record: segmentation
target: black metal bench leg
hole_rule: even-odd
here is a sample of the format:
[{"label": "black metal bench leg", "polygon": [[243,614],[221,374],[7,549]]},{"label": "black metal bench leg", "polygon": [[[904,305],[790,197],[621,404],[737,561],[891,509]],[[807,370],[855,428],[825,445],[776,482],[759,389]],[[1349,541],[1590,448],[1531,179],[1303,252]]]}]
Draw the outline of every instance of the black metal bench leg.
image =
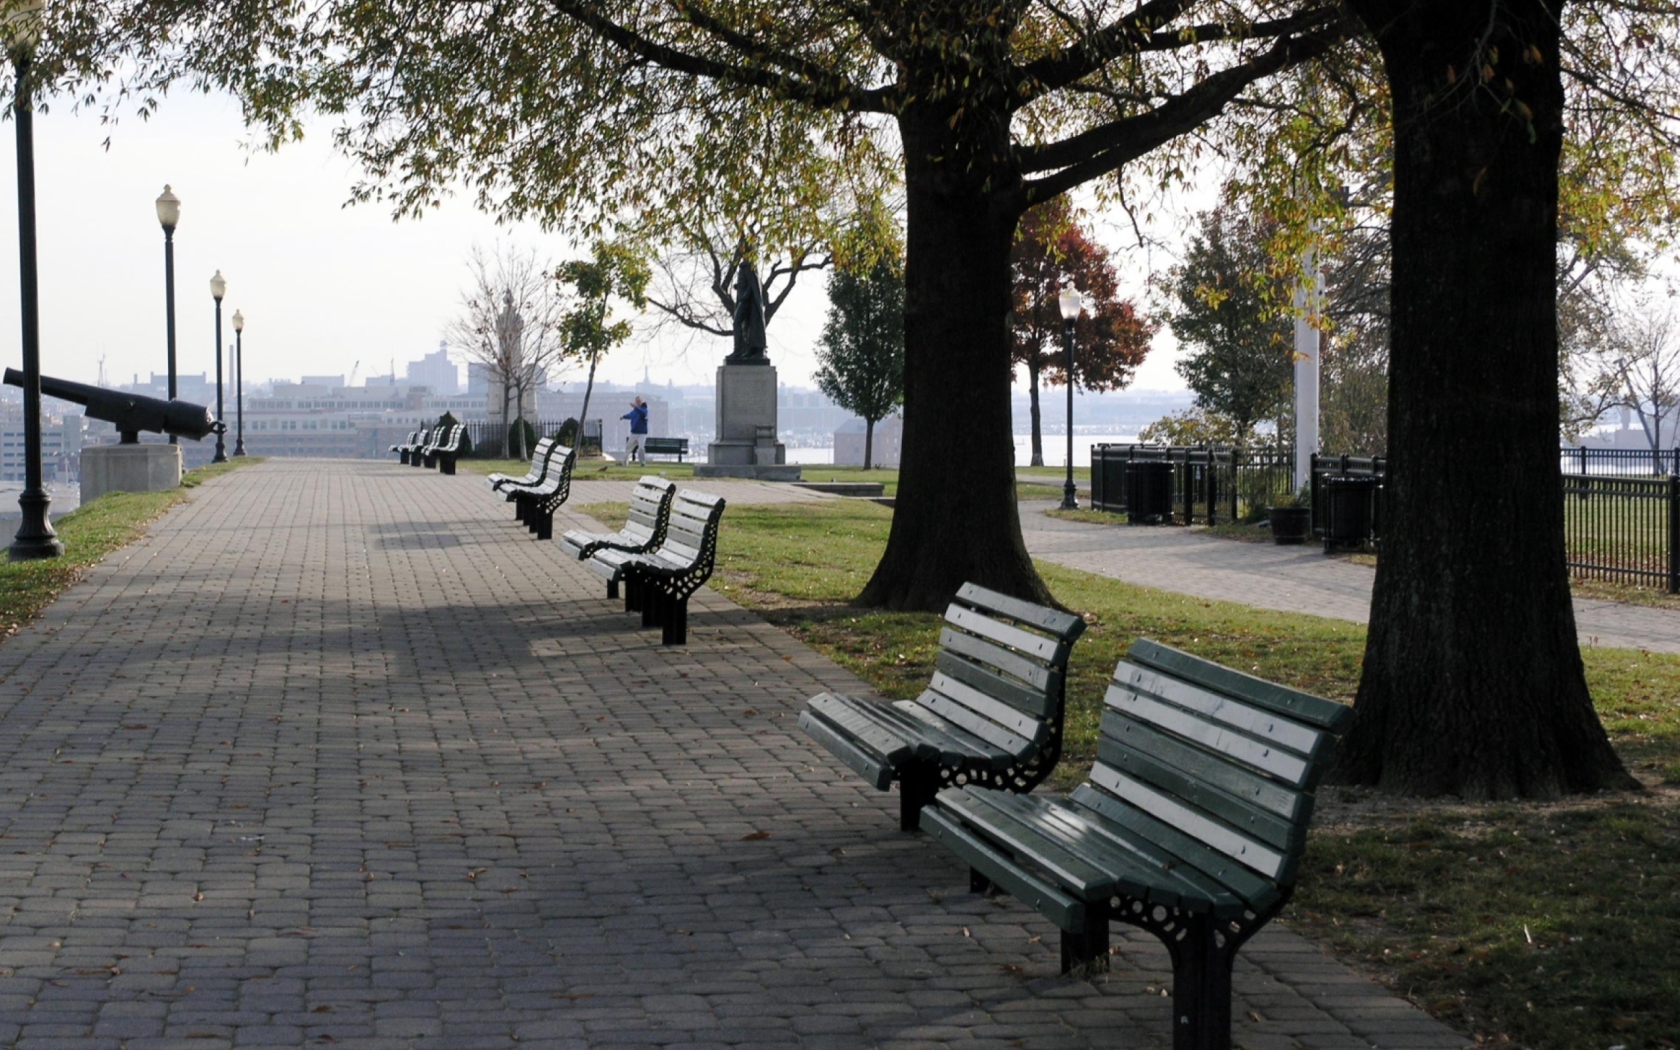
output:
[{"label": "black metal bench leg", "polygon": [[640,612],[644,598],[641,581],[634,574],[627,574],[623,577],[624,597],[624,609],[626,613]]},{"label": "black metal bench leg", "polygon": [[620,584],[618,579],[609,579],[607,585],[607,595],[608,599],[617,599],[620,595]]},{"label": "black metal bench leg", "polygon": [[918,831],[920,811],[934,799],[939,787],[938,769],[919,763],[912,763],[903,770],[899,777],[900,799],[900,818],[901,830],[908,832]]},{"label": "black metal bench leg", "polygon": [[524,523],[526,519],[526,502],[522,499],[515,496],[514,502],[516,510],[516,522]]},{"label": "black metal bench leg", "polygon": [[549,509],[539,509],[537,516],[536,538],[540,540],[551,540],[553,529],[553,511]]},{"label": "black metal bench leg", "polygon": [[454,458],[449,458],[440,461],[440,470],[443,474],[452,476],[456,474],[456,463]]},{"label": "black metal bench leg", "polygon": [[1183,938],[1167,942],[1174,968],[1173,1009],[1173,1050],[1231,1050],[1231,1015],[1232,969],[1237,945],[1228,936],[1222,945],[1216,934],[1216,924],[1208,915],[1186,918],[1187,934]]},{"label": "black metal bench leg", "polygon": [[686,645],[687,635],[687,599],[668,597],[662,625],[662,645]]},{"label": "black metal bench leg", "polygon": [[1070,933],[1064,930],[1061,934],[1061,969],[1063,974],[1070,974],[1076,967],[1082,968],[1086,974],[1107,971],[1110,942],[1107,913],[1097,906],[1087,905],[1083,929],[1077,933]]},{"label": "black metal bench leg", "polygon": [[991,889],[993,884],[989,878],[977,869],[971,867],[969,874],[969,887],[971,893],[986,893]]}]

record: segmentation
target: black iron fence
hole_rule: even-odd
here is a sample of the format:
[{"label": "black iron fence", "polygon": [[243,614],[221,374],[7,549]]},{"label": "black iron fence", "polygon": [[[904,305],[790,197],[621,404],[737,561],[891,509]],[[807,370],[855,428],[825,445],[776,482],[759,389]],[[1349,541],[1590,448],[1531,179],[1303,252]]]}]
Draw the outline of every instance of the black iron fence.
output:
[{"label": "black iron fence", "polygon": [[1680,447],[1664,450],[1574,447],[1560,448],[1561,469],[1567,474],[1594,475],[1639,475],[1660,476],[1680,473]]},{"label": "black iron fence", "polygon": [[1126,514],[1135,523],[1215,524],[1255,517],[1270,506],[1290,498],[1293,485],[1293,455],[1276,451],[1246,452],[1225,446],[1164,446],[1126,443],[1095,445],[1092,450],[1092,508]]},{"label": "black iron fence", "polygon": [[[471,439],[474,458],[500,458],[503,441],[511,432],[511,426],[489,421],[466,422],[467,436]],[[595,419],[585,425],[581,452],[601,452],[602,420]],[[530,421],[530,435],[537,440],[557,434],[566,421],[547,420],[543,421]],[[516,452],[514,445],[510,441],[509,450]],[[530,455],[530,448],[526,447],[526,455]]]},{"label": "black iron fence", "polygon": [[1680,475],[1672,474],[1662,477],[1619,477],[1596,474],[1566,474],[1564,478],[1566,548],[1570,571],[1578,576],[1626,584],[1661,587],[1671,593],[1680,593]]},{"label": "black iron fence", "polygon": [[[1566,448],[1559,451],[1566,470],[1562,479],[1567,560],[1575,576],[1680,592],[1680,449],[1654,453],[1650,451]],[[1099,444],[1092,449],[1092,508],[1126,514],[1135,523],[1212,524],[1253,518],[1292,497],[1293,456],[1279,452],[1245,453],[1226,447],[1177,447],[1131,444]],[[1325,539],[1327,548],[1380,541],[1383,529],[1387,458],[1320,455],[1312,457],[1310,499],[1314,536]]]}]

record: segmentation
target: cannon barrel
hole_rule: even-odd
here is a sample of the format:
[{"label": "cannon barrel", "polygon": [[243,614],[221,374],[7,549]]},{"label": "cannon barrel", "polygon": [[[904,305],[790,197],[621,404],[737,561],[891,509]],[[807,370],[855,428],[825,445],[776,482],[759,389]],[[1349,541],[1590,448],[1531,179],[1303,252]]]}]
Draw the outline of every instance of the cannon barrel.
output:
[{"label": "cannon barrel", "polygon": [[[40,379],[42,394],[83,405],[87,417],[115,424],[125,443],[133,443],[139,431],[151,431],[199,440],[216,431],[220,425],[207,407],[175,399],[167,401],[142,395],[117,391],[43,375]],[[3,374],[6,385],[24,386],[23,374],[15,369],[7,368]]]}]

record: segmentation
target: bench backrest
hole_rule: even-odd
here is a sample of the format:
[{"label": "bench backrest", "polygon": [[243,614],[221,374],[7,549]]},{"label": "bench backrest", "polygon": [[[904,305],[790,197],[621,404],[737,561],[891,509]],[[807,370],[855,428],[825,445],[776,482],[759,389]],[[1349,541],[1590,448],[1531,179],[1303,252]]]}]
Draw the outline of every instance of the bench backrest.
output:
[{"label": "bench backrest", "polygon": [[643,476],[638,482],[632,492],[627,520],[622,532],[626,535],[634,538],[648,549],[655,548],[663,542],[668,526],[671,507],[675,492],[675,484],[667,479],[654,476]]},{"label": "bench backrest", "polygon": [[452,452],[458,449],[466,426],[458,424],[452,427],[445,441],[438,447],[438,451]]},{"label": "bench backrest", "polygon": [[1326,769],[1337,736],[1352,722],[1351,707],[1269,682],[1145,639],[1137,642],[1118,665],[1106,698],[1097,760],[1088,783],[1075,791],[1076,798],[1164,849],[1259,908],[1282,898],[1293,884],[1304,845],[1316,787]]},{"label": "bench backrest", "polygon": [[993,786],[1018,791],[1030,790],[1052,770],[1061,751],[1068,655],[1086,625],[1080,616],[1027,602],[969,583],[964,585],[946,610],[935,674],[917,701],[949,723],[1023,759],[999,774]]},{"label": "bench backrest", "polygon": [[696,490],[679,490],[674,495],[668,515],[666,533],[658,549],[660,555],[675,561],[700,567],[702,573],[699,583],[709,576],[715,560],[718,530],[725,503],[722,497]]}]

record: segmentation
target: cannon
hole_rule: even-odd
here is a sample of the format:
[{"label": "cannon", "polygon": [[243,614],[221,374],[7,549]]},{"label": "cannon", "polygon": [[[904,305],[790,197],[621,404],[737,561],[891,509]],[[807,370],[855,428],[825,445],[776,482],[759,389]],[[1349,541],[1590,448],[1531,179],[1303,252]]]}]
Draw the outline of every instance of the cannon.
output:
[{"label": "cannon", "polygon": [[[42,375],[40,381],[42,394],[83,405],[87,417],[115,424],[124,444],[137,443],[139,431],[151,431],[199,440],[225,428],[206,407],[174,399],[167,401],[142,395],[122,392]],[[23,373],[8,367],[3,374],[6,385],[24,386]]]}]

